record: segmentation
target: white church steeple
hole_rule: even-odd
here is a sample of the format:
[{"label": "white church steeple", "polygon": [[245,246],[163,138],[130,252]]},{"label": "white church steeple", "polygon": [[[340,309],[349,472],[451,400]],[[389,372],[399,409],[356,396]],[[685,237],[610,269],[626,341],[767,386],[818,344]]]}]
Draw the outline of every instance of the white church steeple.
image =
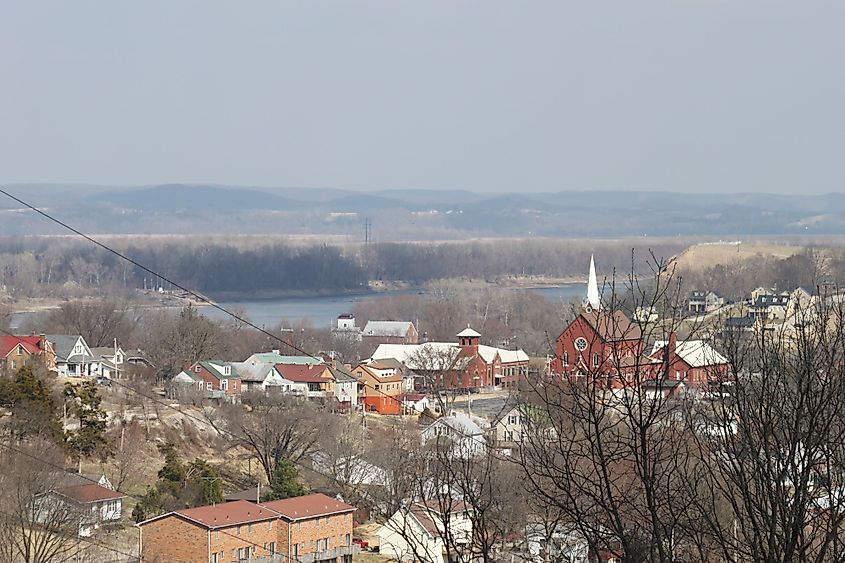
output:
[{"label": "white church steeple", "polygon": [[586,298],[584,304],[585,307],[589,307],[593,310],[601,310],[601,301],[597,283],[593,254],[591,256]]}]

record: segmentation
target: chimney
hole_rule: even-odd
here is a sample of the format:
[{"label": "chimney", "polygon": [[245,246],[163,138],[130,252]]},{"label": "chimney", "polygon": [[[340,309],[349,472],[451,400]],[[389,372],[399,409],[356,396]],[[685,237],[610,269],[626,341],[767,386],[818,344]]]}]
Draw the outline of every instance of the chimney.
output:
[{"label": "chimney", "polygon": [[668,364],[670,366],[675,363],[676,358],[677,340],[677,335],[675,331],[672,331],[669,336],[669,340],[667,344],[666,353]]}]

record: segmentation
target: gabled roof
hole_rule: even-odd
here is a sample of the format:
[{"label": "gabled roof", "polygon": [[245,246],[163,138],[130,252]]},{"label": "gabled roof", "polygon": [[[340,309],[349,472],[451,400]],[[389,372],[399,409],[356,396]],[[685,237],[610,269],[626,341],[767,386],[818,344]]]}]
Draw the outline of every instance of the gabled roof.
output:
[{"label": "gabled roof", "polygon": [[[705,341],[699,340],[690,340],[676,342],[676,354],[691,367],[702,367],[725,364],[729,361]],[[650,355],[658,359],[662,359],[662,351],[667,345],[666,341],[655,342]]]},{"label": "gabled roof", "polygon": [[38,336],[22,336],[0,335],[0,357],[5,357],[19,345],[23,347],[29,354],[36,354],[41,352],[40,337]]},{"label": "gabled roof", "polygon": [[220,380],[239,377],[236,372],[232,368],[229,374],[224,374],[224,367],[228,365],[231,368],[230,363],[216,360],[209,360],[207,361],[202,361],[198,362],[201,366],[209,372],[215,377]]},{"label": "gabled roof", "polygon": [[102,486],[98,484],[91,483],[80,485],[58,488],[54,491],[60,495],[71,499],[79,503],[84,504],[109,500],[115,500],[127,496],[122,493]]},{"label": "gabled roof", "polygon": [[430,429],[439,425],[447,426],[455,431],[463,437],[470,437],[483,434],[483,431],[479,425],[468,416],[464,414],[451,414],[453,415],[444,416],[438,419],[428,426],[424,432],[429,432]]},{"label": "gabled roof", "polygon": [[406,337],[413,326],[411,322],[403,321],[369,321],[365,326],[362,333],[365,336],[396,337]]},{"label": "gabled roof", "polygon": [[307,519],[315,517],[354,511],[355,507],[320,493],[307,495],[262,503],[258,505],[276,512],[288,520],[296,520]]},{"label": "gabled roof", "polygon": [[440,508],[439,503],[435,501],[414,502],[410,508],[410,513],[425,530],[434,537],[438,536],[439,532],[435,517],[443,524],[443,513],[457,514],[467,511],[467,506],[462,501],[448,502],[445,510]]},{"label": "gabled roof", "polygon": [[394,382],[400,382],[404,379],[402,375],[398,373],[395,373],[391,375],[383,376],[380,375],[373,369],[368,365],[364,364],[360,364],[354,369],[361,369],[368,375],[378,382],[383,382],[387,383]]},{"label": "gabled roof", "polygon": [[261,505],[244,500],[239,500],[220,504],[173,511],[147,520],[139,523],[139,526],[170,516],[177,516],[188,520],[208,529],[222,528],[237,525],[273,519],[278,518],[278,513]]},{"label": "gabled roof", "polygon": [[[90,355],[90,349],[84,340],[81,335],[46,335],[47,340],[52,343],[54,351],[58,360],[65,362],[70,360],[74,362],[83,362],[89,359],[94,359]],[[80,339],[88,354],[77,355],[71,356],[74,347]]]},{"label": "gabled roof", "polygon": [[282,364],[276,364],[276,368],[283,378],[289,381],[297,383],[323,383],[331,379],[323,376],[327,366],[323,365]]},{"label": "gabled roof", "polygon": [[344,367],[336,366],[330,366],[330,370],[334,378],[336,383],[357,382],[358,378],[348,370]]},{"label": "gabled roof", "polygon": [[229,362],[232,370],[242,381],[247,382],[263,383],[267,377],[273,370],[273,364],[267,363],[239,362]]},{"label": "gabled roof", "polygon": [[642,333],[639,326],[631,321],[622,311],[602,311],[592,310],[590,311],[582,311],[580,315],[599,335],[606,342],[620,341],[629,340],[642,340]]}]

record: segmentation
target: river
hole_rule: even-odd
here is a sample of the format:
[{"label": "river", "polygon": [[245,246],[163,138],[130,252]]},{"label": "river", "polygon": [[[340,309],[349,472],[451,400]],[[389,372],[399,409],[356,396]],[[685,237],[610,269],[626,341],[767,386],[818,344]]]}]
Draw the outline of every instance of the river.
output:
[{"label": "river", "polygon": [[[244,313],[251,322],[262,327],[273,328],[283,320],[293,323],[306,320],[318,328],[330,327],[341,313],[350,312],[357,303],[400,295],[409,295],[418,294],[417,289],[353,295],[302,297],[262,300],[221,301],[218,305],[230,311]],[[585,284],[576,283],[552,287],[506,289],[510,291],[524,291],[544,295],[553,303],[567,303],[574,297],[585,296]],[[18,329],[29,320],[42,313],[24,313],[14,313],[10,324],[12,329]],[[220,310],[210,307],[202,307],[200,312],[209,318],[223,320],[228,316]]]},{"label": "river", "polygon": [[[357,303],[400,295],[409,295],[419,293],[416,291],[390,291],[381,293],[372,293],[356,295],[328,296],[263,300],[224,301],[218,304],[229,311],[238,310],[244,312],[247,318],[256,325],[268,328],[278,325],[283,319],[291,322],[308,321],[318,328],[331,326],[340,314],[351,311]],[[586,294],[586,284],[577,283],[552,287],[507,289],[511,291],[523,291],[545,295],[552,303],[568,302],[574,297],[580,297]],[[225,319],[225,313],[213,308],[203,308],[203,314],[212,319]]]}]

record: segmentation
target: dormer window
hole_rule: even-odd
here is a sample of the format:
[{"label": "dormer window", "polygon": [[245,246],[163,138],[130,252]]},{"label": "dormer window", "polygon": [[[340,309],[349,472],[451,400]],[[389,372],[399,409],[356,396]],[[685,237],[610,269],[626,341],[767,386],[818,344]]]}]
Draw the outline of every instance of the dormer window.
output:
[{"label": "dormer window", "polygon": [[194,370],[196,373],[200,373],[201,371],[201,367],[200,365],[196,365]]},{"label": "dormer window", "polygon": [[227,365],[223,367],[223,371],[224,375],[231,375],[231,366]]}]

